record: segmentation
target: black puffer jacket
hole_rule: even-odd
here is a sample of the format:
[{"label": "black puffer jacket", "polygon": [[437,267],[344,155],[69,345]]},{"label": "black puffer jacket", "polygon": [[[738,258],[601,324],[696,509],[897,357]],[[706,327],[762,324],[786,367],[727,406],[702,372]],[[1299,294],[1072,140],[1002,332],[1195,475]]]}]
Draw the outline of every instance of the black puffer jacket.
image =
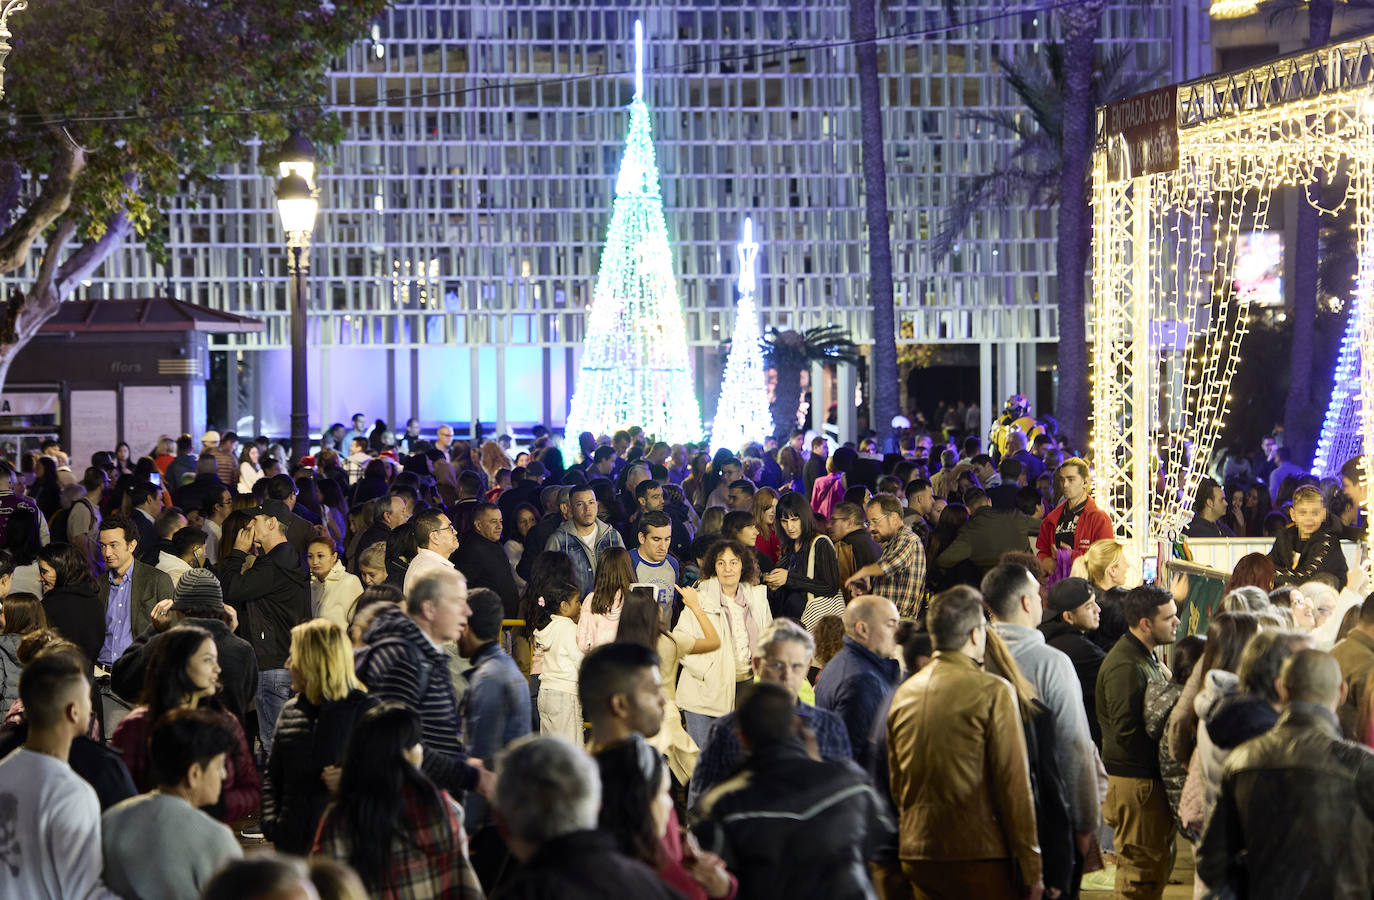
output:
[{"label": "black puffer jacket", "polygon": [[862,772],[851,763],[812,760],[798,740],[788,740],[754,751],[738,774],[710,791],[700,803],[701,820],[693,829],[704,848],[720,854],[739,881],[739,897],[754,900],[787,900],[798,897],[821,897],[845,900],[873,897],[866,861],[896,826]]},{"label": "black puffer jacket", "polygon": [[247,571],[242,570],[247,554],[235,549],[225,558],[219,574],[224,587],[224,603],[235,608],[239,614],[238,633],[250,643],[257,655],[260,669],[283,669],[289,652],[291,628],[310,617],[310,597],[307,573],[296,550],[287,542],[283,541],[266,554],[259,557]]},{"label": "black puffer jacket", "polygon": [[317,827],[331,796],[320,777],[325,766],[341,765],[349,737],[359,716],[376,701],[363,691],[354,690],[341,700],[325,701],[317,706],[301,693],[287,701],[278,720],[263,788],[261,824],[265,835],[280,851],[303,856],[309,853]]}]

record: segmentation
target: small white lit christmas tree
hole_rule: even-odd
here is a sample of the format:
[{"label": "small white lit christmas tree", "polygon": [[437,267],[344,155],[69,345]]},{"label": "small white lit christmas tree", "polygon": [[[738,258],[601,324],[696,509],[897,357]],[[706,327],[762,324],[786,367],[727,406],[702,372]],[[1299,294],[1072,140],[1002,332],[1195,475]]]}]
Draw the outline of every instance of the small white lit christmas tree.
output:
[{"label": "small white lit christmas tree", "polygon": [[756,268],[759,245],[753,238],[752,218],[746,217],[743,227],[743,237],[737,249],[740,265],[738,283],[739,297],[734,328],[712,431],[711,442],[713,450],[726,449],[736,453],[746,444],[753,441],[761,442],[774,430],[768,399],[759,320],[755,305]]},{"label": "small white lit christmas tree", "polygon": [[630,106],[630,124],[607,236],[589,312],[579,373],[566,424],[570,437],[584,431],[601,434],[638,425],[649,435],[666,442],[697,441],[702,435],[700,408],[692,382],[684,320],[677,289],[662,202],[647,105],[643,98],[643,24],[635,22],[635,91]]}]

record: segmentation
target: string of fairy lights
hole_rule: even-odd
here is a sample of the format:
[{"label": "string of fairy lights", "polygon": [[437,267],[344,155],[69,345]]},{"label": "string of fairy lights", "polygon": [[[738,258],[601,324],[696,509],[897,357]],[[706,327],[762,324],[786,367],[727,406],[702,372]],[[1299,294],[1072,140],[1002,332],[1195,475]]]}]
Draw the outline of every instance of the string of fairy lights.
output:
[{"label": "string of fairy lights", "polygon": [[[1194,498],[1231,405],[1230,386],[1249,324],[1252,292],[1237,284],[1234,267],[1242,231],[1265,231],[1273,191],[1286,185],[1306,185],[1335,173],[1347,174],[1345,191],[1329,214],[1354,203],[1359,260],[1346,343],[1347,352],[1337,368],[1337,393],[1358,394],[1361,407],[1374,402],[1374,366],[1360,366],[1358,346],[1374,346],[1374,196],[1370,195],[1374,154],[1374,106],[1363,89],[1342,91],[1217,117],[1179,131],[1179,165],[1175,171],[1109,182],[1104,148],[1095,155],[1093,177],[1093,263],[1092,442],[1098,494],[1121,532],[1142,553],[1153,541],[1174,542],[1191,514]],[[1359,417],[1363,453],[1374,456],[1374,419]],[[1374,497],[1368,498],[1366,513],[1374,513]],[[1333,396],[1333,408],[1350,404]]]}]

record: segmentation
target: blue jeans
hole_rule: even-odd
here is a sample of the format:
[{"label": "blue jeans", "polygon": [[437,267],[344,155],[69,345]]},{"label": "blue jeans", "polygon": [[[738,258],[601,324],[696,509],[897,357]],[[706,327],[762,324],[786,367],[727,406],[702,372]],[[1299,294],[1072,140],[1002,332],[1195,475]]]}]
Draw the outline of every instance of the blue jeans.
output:
[{"label": "blue jeans", "polygon": [[263,763],[269,758],[278,717],[291,694],[290,675],[286,668],[262,669],[259,674],[259,683],[255,696]]},{"label": "blue jeans", "polygon": [[685,717],[685,729],[695,742],[700,750],[704,752],[707,746],[709,734],[718,717],[688,711],[684,711]]}]

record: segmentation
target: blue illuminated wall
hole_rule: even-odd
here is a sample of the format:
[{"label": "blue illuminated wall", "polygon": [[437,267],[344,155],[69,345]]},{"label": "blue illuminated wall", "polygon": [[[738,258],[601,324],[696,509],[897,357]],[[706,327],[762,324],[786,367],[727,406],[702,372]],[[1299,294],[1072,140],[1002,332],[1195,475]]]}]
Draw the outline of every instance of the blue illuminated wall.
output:
[{"label": "blue illuminated wall", "polygon": [[[489,428],[498,423],[498,353],[495,347],[473,348],[431,345],[415,349],[334,348],[309,350],[309,427],[313,435],[334,422],[348,423],[355,412],[364,412],[370,422],[378,417],[397,427],[414,414],[428,429],[444,422],[454,424],[460,434],[475,415]],[[542,348],[525,345],[504,348],[505,420],[508,429],[521,428],[540,422],[561,427],[566,412],[568,391],[566,360],[570,352],[560,348],[552,349],[546,372]],[[233,427],[270,434],[289,434],[290,401],[290,353],[282,350],[268,350],[252,355],[259,370],[249,378],[247,402],[240,408]],[[473,352],[476,356],[476,378],[474,383]],[[544,415],[546,394],[549,416]]]}]

